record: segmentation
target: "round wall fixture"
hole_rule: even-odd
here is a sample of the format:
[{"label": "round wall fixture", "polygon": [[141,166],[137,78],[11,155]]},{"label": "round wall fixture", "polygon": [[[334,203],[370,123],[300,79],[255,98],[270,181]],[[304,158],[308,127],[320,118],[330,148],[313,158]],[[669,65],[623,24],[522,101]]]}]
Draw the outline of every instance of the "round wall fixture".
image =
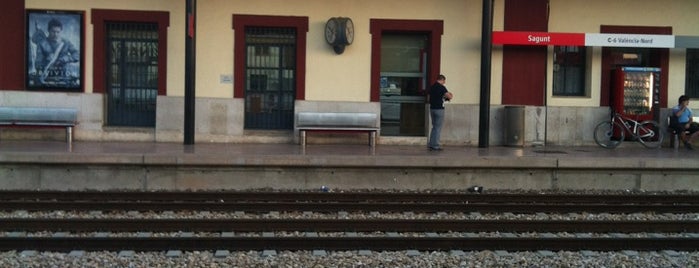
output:
[{"label": "round wall fixture", "polygon": [[337,54],[341,54],[344,52],[345,46],[350,45],[354,40],[354,27],[353,23],[351,19],[346,17],[333,17],[328,20],[325,25],[325,38],[326,42],[332,46],[334,50]]}]

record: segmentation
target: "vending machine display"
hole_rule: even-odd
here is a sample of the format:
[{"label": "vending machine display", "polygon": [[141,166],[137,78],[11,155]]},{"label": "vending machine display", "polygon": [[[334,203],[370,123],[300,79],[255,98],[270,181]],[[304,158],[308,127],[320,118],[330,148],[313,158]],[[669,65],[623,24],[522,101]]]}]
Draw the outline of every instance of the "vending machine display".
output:
[{"label": "vending machine display", "polygon": [[656,119],[657,111],[659,107],[660,99],[660,68],[646,67],[622,67],[616,70],[615,69],[614,84],[612,95],[612,104],[615,111],[638,121]]}]

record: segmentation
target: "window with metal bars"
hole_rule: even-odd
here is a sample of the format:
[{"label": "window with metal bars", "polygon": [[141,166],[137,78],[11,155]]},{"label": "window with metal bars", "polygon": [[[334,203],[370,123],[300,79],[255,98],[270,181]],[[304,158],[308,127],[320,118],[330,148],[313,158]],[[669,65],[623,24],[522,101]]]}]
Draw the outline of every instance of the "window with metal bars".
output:
[{"label": "window with metal bars", "polygon": [[246,27],[246,40],[245,91],[245,129],[292,129],[294,104],[296,71],[296,30],[292,28],[260,27]]},{"label": "window with metal bars", "polygon": [[586,47],[582,46],[555,46],[554,49],[553,80],[553,95],[558,96],[586,96],[585,85],[586,57]]},{"label": "window with metal bars", "polygon": [[685,94],[691,98],[699,98],[699,49],[687,49],[686,54],[686,71],[685,78],[686,76],[685,89]]},{"label": "window with metal bars", "polygon": [[155,127],[155,108],[158,89],[158,26],[154,23],[120,23],[110,22],[106,24],[107,30],[107,116],[107,124],[113,126]]}]

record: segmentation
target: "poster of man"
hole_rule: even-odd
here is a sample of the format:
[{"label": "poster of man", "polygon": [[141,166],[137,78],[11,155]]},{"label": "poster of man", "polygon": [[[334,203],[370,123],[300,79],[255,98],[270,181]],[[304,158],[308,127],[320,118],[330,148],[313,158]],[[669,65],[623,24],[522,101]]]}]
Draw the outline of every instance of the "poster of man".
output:
[{"label": "poster of man", "polygon": [[27,14],[27,85],[29,89],[77,90],[82,90],[82,58],[81,53],[83,16],[82,12],[52,11],[44,11],[30,10]]}]

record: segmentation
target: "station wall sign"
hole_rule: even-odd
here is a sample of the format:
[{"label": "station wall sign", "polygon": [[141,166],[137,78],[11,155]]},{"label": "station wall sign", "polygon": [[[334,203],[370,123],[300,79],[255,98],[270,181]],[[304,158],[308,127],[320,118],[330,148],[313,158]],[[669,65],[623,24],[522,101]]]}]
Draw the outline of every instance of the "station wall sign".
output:
[{"label": "station wall sign", "polygon": [[501,31],[494,31],[492,38],[492,43],[498,45],[523,45],[546,46],[552,45],[563,46],[588,46],[611,47],[632,47],[655,48],[699,48],[699,36],[650,35],[646,34],[617,34],[595,33],[571,33],[549,32]]}]

